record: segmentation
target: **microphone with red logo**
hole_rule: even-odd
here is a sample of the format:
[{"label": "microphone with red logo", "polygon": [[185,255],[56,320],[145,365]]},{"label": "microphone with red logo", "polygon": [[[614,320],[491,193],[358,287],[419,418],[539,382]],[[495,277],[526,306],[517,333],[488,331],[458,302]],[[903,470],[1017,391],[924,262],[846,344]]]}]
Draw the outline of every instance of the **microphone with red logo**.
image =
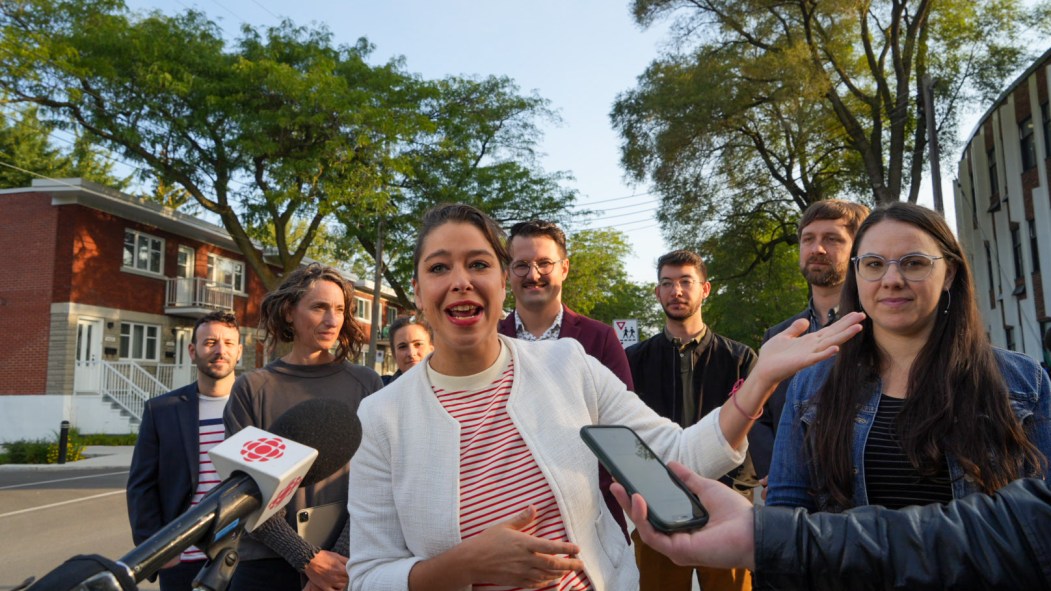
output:
[{"label": "microphone with red logo", "polygon": [[[328,477],[347,464],[360,444],[362,434],[360,420],[346,404],[339,401],[318,399],[298,404],[279,417],[268,432],[252,427],[245,428],[215,447],[209,452],[217,471],[225,480],[212,489],[201,501],[116,562],[93,556],[75,557],[30,587],[30,591],[53,591],[71,589],[136,589],[134,583],[147,579],[190,546],[198,547],[225,572],[224,577],[231,574],[237,563],[236,542],[244,531],[251,531],[285,506],[299,486],[309,485]],[[95,575],[83,578],[74,574],[80,585],[65,585],[61,570],[79,560],[81,568],[91,568]]]}]

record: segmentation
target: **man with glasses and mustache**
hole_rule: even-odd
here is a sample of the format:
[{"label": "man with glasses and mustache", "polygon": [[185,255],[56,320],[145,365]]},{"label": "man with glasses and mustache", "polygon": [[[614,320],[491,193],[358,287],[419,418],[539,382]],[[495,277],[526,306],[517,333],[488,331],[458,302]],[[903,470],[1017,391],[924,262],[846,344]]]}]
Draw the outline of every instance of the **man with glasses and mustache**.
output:
[{"label": "man with glasses and mustache", "polygon": [[[656,412],[685,428],[697,422],[727,401],[727,397],[749,373],[757,358],[755,352],[745,345],[714,333],[703,321],[701,306],[711,292],[706,265],[700,255],[687,250],[676,250],[661,256],[657,262],[658,282],[654,292],[667,318],[664,331],[626,349],[636,394]],[[690,591],[695,570],[700,587],[706,591],[742,591],[751,589],[751,577],[747,570],[682,567],[649,547],[634,533],[636,557],[640,573],[640,590],[645,591]],[[745,463],[721,479],[749,498],[757,481],[747,458]]]},{"label": "man with glasses and mustache", "polygon": [[[498,323],[498,332],[506,336],[531,341],[565,338],[572,338],[580,342],[586,353],[597,359],[610,370],[632,391],[633,383],[624,349],[612,327],[575,312],[562,303],[562,287],[569,274],[570,266],[564,232],[553,223],[541,220],[532,220],[515,224],[510,230],[507,246],[511,259],[509,279],[516,306],[514,311]],[[613,478],[599,465],[600,485],[604,499],[612,514],[627,536],[627,525],[623,512],[609,490]]]},{"label": "man with glasses and mustache", "polygon": [[[234,369],[242,354],[239,329],[234,314],[218,311],[204,316],[195,323],[188,348],[189,356],[197,369],[197,381],[150,400],[146,403],[129,473],[127,488],[127,503],[134,544],[140,544],[195,504],[220,481],[206,452],[224,439],[223,413],[235,380]],[[194,577],[204,565],[205,555],[192,546],[159,572],[161,591],[190,591]]]},{"label": "man with glasses and mustache", "polygon": [[[767,330],[763,338],[764,343],[799,319],[804,317],[810,321],[808,332],[814,332],[836,320],[841,289],[847,273],[855,233],[869,213],[869,208],[861,204],[841,200],[831,199],[814,203],[805,210],[798,224],[799,256],[800,269],[809,286],[811,295],[808,308]],[[790,380],[785,380],[780,384],[764,407],[764,414],[756,423],[749,435],[750,451],[757,474],[764,480],[769,471],[773,444]]]}]

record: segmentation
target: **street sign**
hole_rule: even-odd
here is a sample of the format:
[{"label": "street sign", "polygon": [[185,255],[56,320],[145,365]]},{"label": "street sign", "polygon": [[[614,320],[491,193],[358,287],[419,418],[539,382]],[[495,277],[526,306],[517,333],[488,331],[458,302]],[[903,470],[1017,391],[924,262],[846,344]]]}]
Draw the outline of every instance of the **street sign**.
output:
[{"label": "street sign", "polygon": [[620,342],[626,348],[634,344],[638,343],[639,339],[638,328],[638,323],[636,319],[618,319],[613,321],[613,326]]}]

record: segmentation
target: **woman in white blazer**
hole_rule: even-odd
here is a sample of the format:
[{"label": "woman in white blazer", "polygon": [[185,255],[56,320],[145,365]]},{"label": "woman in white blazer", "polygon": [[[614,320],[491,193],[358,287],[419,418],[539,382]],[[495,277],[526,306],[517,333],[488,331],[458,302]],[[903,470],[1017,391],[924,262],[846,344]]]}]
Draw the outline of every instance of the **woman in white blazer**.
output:
[{"label": "woman in white blazer", "polygon": [[[349,501],[351,550],[348,568],[352,590],[459,590],[486,583],[488,589],[535,588],[625,590],[638,588],[638,573],[624,536],[601,500],[594,457],[579,438],[580,426],[595,424],[630,425],[664,460],[677,460],[708,477],[719,477],[744,460],[747,432],[779,380],[834,354],[838,345],[858,332],[862,314],[851,315],[823,331],[803,336],[804,322],[765,344],[755,368],[727,405],[686,430],[654,413],[573,339],[529,343],[499,336],[496,327],[502,315],[509,261],[502,230],[484,213],[468,205],[443,205],[426,213],[414,253],[414,289],[416,305],[433,327],[435,352],[399,379],[362,402],[359,412],[365,436],[351,464]],[[491,469],[511,453],[515,449],[524,456],[520,466]],[[478,443],[490,435],[499,437],[499,445]]]}]

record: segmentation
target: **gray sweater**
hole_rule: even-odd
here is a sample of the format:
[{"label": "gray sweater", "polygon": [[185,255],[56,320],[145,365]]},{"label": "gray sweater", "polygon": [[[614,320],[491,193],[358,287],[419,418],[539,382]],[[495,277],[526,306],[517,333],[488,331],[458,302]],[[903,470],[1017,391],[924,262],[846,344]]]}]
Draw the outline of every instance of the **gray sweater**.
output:
[{"label": "gray sweater", "polygon": [[[243,374],[236,381],[224,413],[225,428],[228,436],[250,425],[267,430],[280,415],[301,402],[321,398],[343,401],[356,413],[361,399],[384,386],[380,378],[373,370],[345,361],[317,366],[292,365],[279,359],[258,370]],[[295,534],[295,518],[300,509],[336,502],[346,505],[348,487],[347,468],[345,467],[327,478],[297,491],[287,506],[283,521],[279,514],[241,541],[239,548],[241,560],[283,557],[299,571],[319,550]],[[348,542],[344,532],[336,546],[345,551]],[[345,529],[344,524],[333,524]]]}]

